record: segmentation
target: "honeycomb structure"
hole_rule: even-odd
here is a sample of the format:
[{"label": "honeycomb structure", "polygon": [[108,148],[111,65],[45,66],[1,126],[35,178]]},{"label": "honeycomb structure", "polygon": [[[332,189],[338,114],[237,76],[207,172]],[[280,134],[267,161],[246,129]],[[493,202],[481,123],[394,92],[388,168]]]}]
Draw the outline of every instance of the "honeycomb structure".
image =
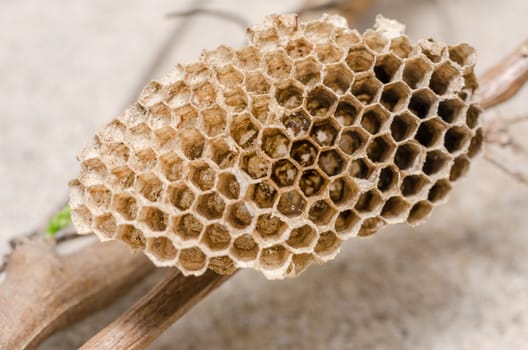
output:
[{"label": "honeycomb structure", "polygon": [[272,279],[296,276],[313,262],[325,262],[335,257],[343,241],[352,237],[371,235],[387,224],[406,222],[414,226],[424,221],[436,205],[445,202],[454,182],[466,173],[472,158],[479,152],[483,138],[479,123],[480,108],[472,98],[477,85],[474,73],[474,50],[466,44],[451,46],[428,39],[413,45],[399,23],[379,17],[376,26],[362,34],[348,28],[343,17],[326,15],[312,22],[300,23],[295,15],[271,15],[261,24],[249,29],[249,44],[238,51],[224,46],[204,53],[198,62],[178,66],[164,78],[147,84],[136,103],[102,129],[80,154],[81,169],[79,177],[70,182],[70,201],[73,221],[79,233],[94,233],[102,240],[114,239],[124,241],[131,249],[142,250],[159,266],[176,266],[186,275],[200,275],[208,268],[226,275],[239,268],[254,268]]}]

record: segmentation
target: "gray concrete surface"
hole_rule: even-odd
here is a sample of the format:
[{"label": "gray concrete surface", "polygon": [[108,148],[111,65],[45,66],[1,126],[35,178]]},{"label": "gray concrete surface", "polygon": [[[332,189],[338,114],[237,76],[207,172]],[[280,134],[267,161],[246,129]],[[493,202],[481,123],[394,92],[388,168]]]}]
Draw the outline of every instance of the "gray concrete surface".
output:
[{"label": "gray concrete surface", "polygon": [[[416,229],[400,226],[389,228],[371,238],[348,241],[335,261],[324,266],[313,267],[296,280],[266,282],[259,273],[244,271],[208,298],[172,327],[149,348],[156,349],[527,349],[528,342],[528,190],[481,159],[473,168],[468,178],[456,187],[448,204],[436,210],[430,222]],[[6,0],[0,3],[0,196],[0,253],[7,252],[7,238],[32,228],[51,212],[66,193],[66,181],[76,173],[75,153],[92,133],[127,104],[153,55],[180,20],[167,20],[162,17],[168,12],[188,7],[191,2],[156,0],[68,2],[53,0],[44,2]],[[478,72],[482,71],[525,38],[528,3],[524,0],[493,1],[489,0],[439,1],[383,0],[360,21],[362,28],[371,24],[377,11],[405,22],[411,38],[433,37],[450,42],[465,41],[475,46],[479,53]],[[221,43],[237,46],[243,41],[243,31],[234,24],[209,17],[195,17],[186,28],[166,61],[161,64],[155,75],[162,75],[172,63],[194,59],[203,48],[212,48]],[[114,317],[159,278],[159,272],[118,304],[55,336],[43,345],[42,349],[73,349]],[[204,1],[208,7],[230,9],[254,22],[268,12],[289,10],[297,1],[211,1]],[[516,115],[526,111],[527,90],[517,98],[492,112],[504,115]],[[528,124],[515,130],[521,138],[528,131]]]}]

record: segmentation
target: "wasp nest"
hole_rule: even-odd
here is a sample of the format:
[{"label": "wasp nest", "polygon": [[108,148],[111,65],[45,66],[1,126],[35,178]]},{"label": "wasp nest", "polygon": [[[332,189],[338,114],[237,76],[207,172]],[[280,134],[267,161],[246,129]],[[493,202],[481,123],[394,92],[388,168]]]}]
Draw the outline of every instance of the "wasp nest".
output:
[{"label": "wasp nest", "polygon": [[405,222],[413,225],[424,221],[434,206],[445,201],[453,183],[467,172],[471,158],[477,154],[482,142],[482,134],[478,123],[480,108],[471,101],[477,83],[473,72],[474,50],[467,45],[449,46],[428,39],[412,46],[397,22],[379,18],[377,26],[361,35],[347,27],[343,18],[329,15],[307,23],[299,23],[296,16],[275,15],[249,30],[250,43],[240,50],[223,47],[204,53],[199,62],[177,67],[167,76],[146,86],[137,102],[103,128],[80,154],[81,175],[70,183],[72,218],[79,233],[95,232],[101,240],[118,239],[133,249],[144,250],[157,266],[177,266],[184,274],[201,275],[208,267],[220,273],[230,273],[239,268],[259,269],[268,278],[294,277],[313,261],[324,262],[335,257],[343,241],[355,236],[369,236],[387,224]]}]

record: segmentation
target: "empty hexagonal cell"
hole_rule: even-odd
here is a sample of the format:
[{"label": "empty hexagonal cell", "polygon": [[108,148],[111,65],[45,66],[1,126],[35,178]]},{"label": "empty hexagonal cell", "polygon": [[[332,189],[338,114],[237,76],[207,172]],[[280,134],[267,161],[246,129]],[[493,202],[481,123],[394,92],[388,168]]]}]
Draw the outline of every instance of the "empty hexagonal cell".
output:
[{"label": "empty hexagonal cell", "polygon": [[143,207],[140,211],[138,216],[138,220],[142,223],[146,225],[153,231],[163,231],[167,228],[168,222],[168,215],[157,207]]},{"label": "empty hexagonal cell", "polygon": [[223,199],[215,192],[211,192],[199,196],[198,199],[196,209],[199,214],[208,219],[216,219],[222,216],[225,209],[225,203]]},{"label": "empty hexagonal cell", "polygon": [[451,65],[451,64],[447,62],[436,68],[431,77],[429,85],[432,90],[437,94],[441,95],[447,92],[451,84],[458,75],[459,74],[456,68]]},{"label": "empty hexagonal cell", "polygon": [[300,193],[295,190],[290,191],[281,194],[277,207],[280,212],[286,216],[291,217],[300,215],[303,211],[306,205],[306,201]]},{"label": "empty hexagonal cell", "polygon": [[83,161],[81,164],[81,174],[79,179],[84,185],[88,185],[98,183],[102,183],[106,177],[108,172],[106,167],[101,160],[94,158]]},{"label": "empty hexagonal cell", "polygon": [[204,148],[205,142],[204,138],[200,132],[196,129],[190,129],[186,130],[182,130],[180,133],[180,140],[182,148],[184,154],[188,159],[193,160],[201,157]]},{"label": "empty hexagonal cell", "polygon": [[123,190],[129,188],[134,184],[135,180],[135,174],[133,170],[126,166],[113,169],[109,176],[108,181],[111,187],[115,190]]},{"label": "empty hexagonal cell", "polygon": [[299,38],[297,39],[289,41],[285,51],[289,54],[288,55],[294,59],[303,58],[309,55],[310,53],[313,49],[313,44],[308,41],[304,38]]},{"label": "empty hexagonal cell", "polygon": [[381,168],[379,179],[377,185],[377,187],[380,191],[385,192],[391,190],[397,186],[399,179],[399,173],[394,167],[390,165],[382,169]]},{"label": "empty hexagonal cell", "polygon": [[354,76],[350,69],[342,64],[331,66],[326,67],[326,72],[323,84],[331,89],[336,93],[340,95],[345,93],[350,87],[352,83]]},{"label": "empty hexagonal cell", "polygon": [[181,81],[170,85],[166,92],[166,100],[168,104],[171,108],[175,108],[183,105],[188,102],[191,94],[189,87],[185,85],[186,84]]},{"label": "empty hexagonal cell", "polygon": [[286,159],[281,159],[283,160],[276,161],[273,165],[271,177],[274,182],[280,187],[284,187],[289,186],[293,184],[296,178],[298,170],[290,161]]},{"label": "empty hexagonal cell", "polygon": [[239,202],[229,206],[227,220],[230,225],[238,229],[242,229],[250,225],[253,219],[253,216],[251,212],[248,208],[243,202]]},{"label": "empty hexagonal cell", "polygon": [[289,140],[287,136],[283,134],[280,129],[265,129],[263,133],[262,144],[262,148],[267,155],[273,158],[278,158],[286,156],[289,154]]},{"label": "empty hexagonal cell", "polygon": [[255,229],[256,233],[259,234],[262,239],[270,241],[274,241],[278,240],[285,231],[287,229],[288,225],[278,217],[271,214],[265,214],[258,217]]},{"label": "empty hexagonal cell", "polygon": [[231,237],[226,226],[216,223],[210,225],[206,227],[202,241],[210,250],[214,251],[218,251],[226,249],[230,245]]},{"label": "empty hexagonal cell", "polygon": [[432,205],[427,201],[421,201],[417,203],[411,208],[407,221],[412,225],[414,225],[418,224],[427,218],[430,214],[432,210]]},{"label": "empty hexagonal cell", "polygon": [[277,190],[270,180],[265,180],[264,181],[251,185],[249,189],[248,193],[252,201],[256,204],[261,208],[271,208],[276,200],[278,195]]},{"label": "empty hexagonal cell", "polygon": [[359,158],[353,160],[349,168],[349,172],[350,176],[361,179],[368,179],[374,174],[375,170],[375,165],[367,158]]},{"label": "empty hexagonal cell", "polygon": [[360,219],[359,216],[352,210],[348,209],[339,213],[335,221],[335,229],[337,233],[344,234],[351,233],[351,232],[355,225],[359,223]]},{"label": "empty hexagonal cell", "polygon": [[124,219],[129,220],[133,220],[136,218],[138,207],[136,199],[132,196],[125,193],[122,193],[114,195],[112,203],[112,209],[119,213]]},{"label": "empty hexagonal cell", "polygon": [[175,234],[180,238],[185,241],[192,240],[196,240],[200,235],[203,229],[203,225],[196,217],[191,214],[186,214],[174,218],[172,223],[173,227],[172,229]]},{"label": "empty hexagonal cell", "polygon": [[330,146],[334,145],[337,136],[339,132],[339,127],[333,120],[329,119],[325,119],[314,124],[311,130],[310,135],[314,141],[318,144],[322,146]]},{"label": "empty hexagonal cell", "polygon": [[272,247],[263,249],[260,255],[259,261],[260,263],[260,267],[264,269],[274,270],[280,268],[286,264],[291,254],[285,247],[278,245]]},{"label": "empty hexagonal cell", "polygon": [[363,35],[363,39],[367,46],[372,50],[377,52],[381,52],[387,46],[388,42],[388,41],[385,35],[380,32],[374,30],[368,29]]},{"label": "empty hexagonal cell", "polygon": [[450,181],[456,181],[466,174],[469,169],[470,162],[468,158],[466,156],[462,155],[455,159],[450,171],[450,175],[449,177]]},{"label": "empty hexagonal cell", "polygon": [[236,260],[245,261],[250,261],[255,260],[257,256],[259,251],[259,247],[252,237],[248,234],[244,234],[236,239],[233,243],[231,250],[231,254],[233,255]]},{"label": "empty hexagonal cell", "polygon": [[129,158],[130,150],[124,143],[120,142],[114,142],[110,143],[103,144],[101,153],[104,158],[104,160],[108,165],[112,167],[121,166],[125,165]]},{"label": "empty hexagonal cell", "polygon": [[213,107],[205,110],[201,112],[203,123],[204,129],[206,133],[209,137],[213,137],[218,135],[224,132],[226,127],[226,113],[223,109],[218,106]]},{"label": "empty hexagonal cell", "polygon": [[309,170],[303,172],[299,181],[299,186],[301,190],[307,197],[319,194],[325,185],[327,180],[323,177],[317,170],[313,169]]},{"label": "empty hexagonal cell", "polygon": [[388,199],[385,203],[382,209],[381,214],[382,217],[388,220],[396,220],[407,217],[407,214],[410,207],[409,203],[401,197],[395,196]]},{"label": "empty hexagonal cell", "polygon": [[361,35],[355,30],[342,30],[338,29],[336,30],[335,39],[337,44],[342,47],[350,47],[360,42],[361,40]]},{"label": "empty hexagonal cell", "polygon": [[463,150],[468,144],[470,140],[471,135],[469,130],[465,127],[459,126],[455,126],[446,131],[444,138],[444,145],[447,150],[452,153]]},{"label": "empty hexagonal cell", "polygon": [[464,109],[465,105],[463,101],[457,98],[451,99],[444,100],[439,103],[438,110],[438,114],[445,122],[450,123],[455,123],[461,118],[463,109]]},{"label": "empty hexagonal cell", "polygon": [[245,92],[240,88],[235,88],[231,89],[227,89],[223,91],[225,105],[231,108],[236,112],[241,112],[247,107],[248,103],[248,99]]},{"label": "empty hexagonal cell", "polygon": [[183,162],[176,153],[172,152],[168,152],[160,156],[160,164],[161,170],[164,176],[170,181],[175,181],[182,178],[183,171],[184,167]]},{"label": "empty hexagonal cell", "polygon": [[381,97],[380,101],[383,106],[392,112],[397,112],[404,108],[411,93],[410,89],[404,83],[400,82],[396,82],[391,84],[384,87]]},{"label": "empty hexagonal cell", "polygon": [[165,237],[153,237],[147,239],[147,251],[159,260],[171,260],[175,258],[177,254],[177,251],[173,244],[171,240]]},{"label": "empty hexagonal cell", "polygon": [[370,160],[377,162],[382,162],[386,161],[391,157],[394,152],[395,146],[390,136],[386,135],[381,135],[371,140],[367,148],[367,154]]},{"label": "empty hexagonal cell", "polygon": [[461,66],[470,65],[474,64],[475,58],[475,49],[467,44],[462,44],[458,45],[449,47],[449,58],[453,61],[457,63]]},{"label": "empty hexagonal cell", "polygon": [[345,126],[350,126],[354,123],[361,108],[358,102],[354,99],[350,98],[347,98],[338,102],[334,116],[340,125]]},{"label": "empty hexagonal cell", "polygon": [[427,153],[426,159],[423,168],[424,173],[428,175],[432,175],[436,174],[444,169],[447,165],[450,159],[448,155],[443,152],[439,150],[435,150]]},{"label": "empty hexagonal cell", "polygon": [[142,232],[140,231],[132,225],[121,225],[117,226],[116,238],[122,241],[131,249],[136,250],[140,249],[144,249],[146,245],[146,239]]},{"label": "empty hexagonal cell", "polygon": [[94,222],[94,232],[106,238],[112,238],[116,232],[116,228],[117,226],[115,218],[111,214],[107,213],[102,215],[95,218],[93,222]]},{"label": "empty hexagonal cell", "polygon": [[422,123],[419,127],[416,133],[415,138],[418,142],[426,147],[431,147],[437,144],[441,139],[444,132],[445,128],[441,121],[435,118],[435,119],[428,120]]},{"label": "empty hexagonal cell", "polygon": [[359,72],[366,71],[370,69],[374,63],[375,58],[373,53],[362,45],[358,45],[360,46],[355,46],[350,48],[348,54],[346,58],[346,62],[349,67],[355,72]]},{"label": "empty hexagonal cell", "polygon": [[73,180],[69,181],[68,184],[70,192],[70,198],[69,205],[74,208],[80,206],[84,204],[85,188],[80,182],[77,178]]},{"label": "empty hexagonal cell", "polygon": [[396,55],[401,58],[406,58],[409,56],[413,49],[413,47],[409,39],[405,36],[401,36],[392,39],[390,45],[390,51],[394,53]]},{"label": "empty hexagonal cell", "polygon": [[231,65],[225,66],[216,66],[215,68],[216,72],[216,76],[219,82],[225,87],[229,88],[233,88],[239,86],[243,82],[244,76],[243,74]]},{"label": "empty hexagonal cell", "polygon": [[383,83],[389,83],[393,79],[401,64],[401,60],[394,55],[390,54],[384,54],[386,55],[381,55],[376,58],[376,62],[374,67],[374,71],[377,78]]},{"label": "empty hexagonal cell", "polygon": [[484,142],[484,137],[483,133],[482,128],[478,129],[477,129],[475,134],[472,138],[469,145],[467,155],[471,158],[477,155],[481,151],[483,142]]},{"label": "empty hexagonal cell", "polygon": [[253,145],[256,140],[259,130],[258,126],[254,123],[248,115],[244,114],[245,115],[240,115],[233,118],[232,123],[230,127],[230,131],[233,138],[239,146],[243,148],[247,148]]},{"label": "empty hexagonal cell", "polygon": [[328,176],[333,176],[337,175],[342,172],[345,167],[347,166],[345,158],[335,149],[331,149],[323,152],[320,154],[318,164],[320,169],[324,171]]},{"label": "empty hexagonal cell", "polygon": [[219,274],[225,275],[229,275],[234,273],[235,272],[237,268],[234,262],[230,257],[226,256],[219,256],[215,257],[210,257],[208,268],[214,271]]},{"label": "empty hexagonal cell", "polygon": [[269,111],[270,103],[270,99],[271,99],[269,95],[256,95],[251,97],[251,114],[259,121],[265,125],[267,119],[270,114],[270,109]]},{"label": "empty hexagonal cell", "polygon": [[300,166],[306,167],[312,165],[315,161],[317,157],[317,149],[310,141],[306,140],[302,140],[300,141],[296,141],[293,143],[290,155]]},{"label": "empty hexagonal cell", "polygon": [[129,161],[130,166],[134,169],[139,172],[145,171],[151,169],[155,166],[157,162],[157,158],[155,153],[151,148],[148,148],[137,151],[134,154]]},{"label": "empty hexagonal cell", "polygon": [[335,233],[331,231],[327,231],[320,234],[318,241],[313,251],[320,257],[325,258],[333,256],[337,254],[341,245],[341,240],[337,237]]},{"label": "empty hexagonal cell", "polygon": [[157,176],[152,173],[146,173],[148,174],[143,174],[137,177],[135,185],[136,190],[145,198],[151,202],[155,202],[159,200],[163,192],[163,183],[159,180]]},{"label": "empty hexagonal cell", "polygon": [[343,131],[340,139],[338,144],[340,149],[344,152],[351,155],[361,152],[366,146],[368,141],[368,136],[363,129],[359,128],[354,128]]},{"label": "empty hexagonal cell", "polygon": [[198,114],[198,110],[193,105],[187,104],[174,110],[175,119],[174,123],[178,129],[186,129],[198,127],[199,123]]},{"label": "empty hexagonal cell", "polygon": [[306,109],[312,117],[322,117],[327,116],[330,110],[338,98],[331,92],[325,88],[321,87],[317,87],[308,93],[308,95],[306,98]]},{"label": "empty hexagonal cell", "polygon": [[183,211],[184,210],[189,209],[192,205],[195,199],[195,195],[191,189],[186,185],[181,183],[179,184],[173,184],[169,186],[168,191],[168,198],[170,202],[177,208]]},{"label": "empty hexagonal cell", "polygon": [[158,129],[153,132],[153,144],[155,148],[159,150],[162,149],[169,149],[174,148],[176,138],[177,134],[173,128],[169,126],[165,126],[164,128]]},{"label": "empty hexagonal cell", "polygon": [[186,270],[191,271],[196,271],[200,270],[205,267],[207,261],[206,256],[200,249],[196,247],[181,249],[178,261]]},{"label": "empty hexagonal cell", "polygon": [[311,226],[307,225],[303,225],[292,230],[287,241],[286,240],[287,245],[295,250],[300,251],[309,249],[315,242],[317,237],[316,232]]},{"label": "empty hexagonal cell", "polygon": [[237,65],[241,68],[248,71],[258,68],[260,61],[261,56],[259,50],[254,46],[250,45],[241,49],[236,52],[237,58]]},{"label": "empty hexagonal cell", "polygon": [[378,217],[374,217],[368,219],[363,222],[360,229],[359,228],[358,236],[362,237],[369,236],[375,233],[380,230],[380,229],[386,225],[386,223],[382,218]]},{"label": "empty hexagonal cell", "polygon": [[372,103],[376,101],[380,92],[382,86],[380,82],[376,78],[370,74],[357,77],[356,78],[351,89],[352,94],[361,102],[366,105]]},{"label": "empty hexagonal cell", "polygon": [[281,120],[282,123],[288,131],[290,131],[295,136],[297,136],[306,132],[307,132],[310,127],[311,123],[311,118],[303,111],[299,111],[294,113],[285,115]]},{"label": "empty hexagonal cell", "polygon": [[79,232],[80,233],[91,233],[91,226],[93,222],[93,215],[87,207],[83,205],[77,208],[72,209],[72,221]]},{"label": "empty hexagonal cell", "polygon": [[264,59],[266,66],[267,74],[276,79],[285,79],[289,76],[292,69],[292,65],[289,58],[287,56],[283,51],[276,51],[268,54]]},{"label": "empty hexagonal cell", "polygon": [[361,121],[361,126],[371,134],[376,134],[382,130],[389,119],[390,115],[385,109],[378,105],[375,105],[365,110],[362,116]]},{"label": "empty hexagonal cell", "polygon": [[445,179],[441,179],[434,184],[429,191],[428,198],[429,202],[435,203],[439,202],[447,198],[447,196],[451,189],[451,185],[449,181]]},{"label": "empty hexagonal cell", "polygon": [[212,189],[215,183],[216,175],[216,171],[210,167],[207,163],[203,162],[199,162],[201,163],[190,165],[190,178],[194,185],[195,185],[203,191],[206,191]]},{"label": "empty hexagonal cell", "polygon": [[270,162],[267,158],[263,153],[252,152],[242,156],[241,161],[241,166],[244,171],[251,177],[255,179],[261,178],[267,175],[270,166]]},{"label": "empty hexagonal cell", "polygon": [[233,147],[229,144],[226,141],[222,136],[217,139],[210,141],[209,145],[210,155],[211,160],[215,162],[221,169],[225,169],[234,165],[238,156],[238,152],[233,145]]},{"label": "empty hexagonal cell", "polygon": [[345,204],[352,200],[356,196],[359,191],[357,187],[347,176],[341,177],[333,181],[329,186],[328,194],[330,198],[334,204],[339,205]]},{"label": "empty hexagonal cell", "polygon": [[391,134],[395,141],[399,142],[409,138],[413,135],[416,130],[418,126],[418,120],[410,113],[405,112],[401,114],[394,117],[390,128]]},{"label": "empty hexagonal cell", "polygon": [[322,42],[324,43],[328,42],[332,33],[334,29],[334,25],[326,21],[319,21],[318,20],[307,23],[305,30],[305,36],[312,42],[318,43]]},{"label": "empty hexagonal cell", "polygon": [[303,93],[302,89],[292,82],[288,82],[286,85],[280,86],[276,88],[275,98],[278,104],[286,108],[291,109],[295,108],[301,105],[303,100]]},{"label": "empty hexagonal cell", "polygon": [[253,32],[253,36],[252,41],[256,43],[260,47],[262,47],[267,49],[271,49],[276,48],[279,41],[279,36],[276,28],[272,28],[262,29],[258,31]]},{"label": "empty hexagonal cell", "polygon": [[396,165],[399,169],[404,170],[411,168],[418,162],[421,151],[421,147],[417,143],[411,142],[406,143],[398,146],[394,157],[394,161]]},{"label": "empty hexagonal cell", "polygon": [[428,61],[423,58],[419,57],[415,57],[410,59],[405,62],[402,79],[410,88],[415,89],[422,86],[425,82],[431,70],[432,70],[431,65]]},{"label": "empty hexagonal cell", "polygon": [[478,106],[473,104],[468,107],[466,114],[466,122],[467,126],[473,129],[474,128],[478,126],[479,122],[479,117],[482,111],[482,109]]},{"label": "empty hexagonal cell", "polygon": [[220,173],[217,187],[218,191],[224,196],[229,199],[237,199],[240,194],[240,185],[237,179],[233,174],[229,173]]},{"label": "empty hexagonal cell", "polygon": [[373,212],[381,205],[382,199],[380,193],[375,189],[363,193],[360,195],[356,203],[355,208],[359,213]]},{"label": "empty hexagonal cell", "polygon": [[197,62],[195,63],[187,64],[184,68],[185,79],[188,84],[195,86],[200,84],[209,80],[211,76],[211,72],[208,66],[202,62]]},{"label": "empty hexagonal cell", "polygon": [[87,204],[92,210],[99,211],[103,211],[109,207],[111,198],[111,193],[109,189],[102,185],[96,185],[94,186],[88,187],[86,191],[87,195]]},{"label": "empty hexagonal cell", "polygon": [[134,145],[143,145],[149,142],[152,134],[151,129],[145,124],[143,123],[131,128],[128,131],[127,139],[131,141],[129,142]]},{"label": "empty hexagonal cell", "polygon": [[428,89],[422,89],[414,92],[409,103],[408,107],[411,112],[420,118],[423,119],[431,115],[435,111],[434,107],[436,103],[436,98],[434,94]]},{"label": "empty hexagonal cell", "polygon": [[320,200],[315,202],[314,202],[310,208],[309,213],[309,219],[314,223],[318,225],[324,225],[328,224],[338,211],[326,200]]},{"label": "empty hexagonal cell", "polygon": [[194,105],[200,108],[206,108],[210,106],[215,103],[216,97],[216,93],[214,85],[209,82],[207,82],[193,89],[192,94],[191,100]]},{"label": "empty hexagonal cell", "polygon": [[402,194],[405,196],[412,196],[417,194],[424,189],[429,182],[425,176],[421,175],[409,175],[403,179],[400,189]]},{"label": "empty hexagonal cell", "polygon": [[261,72],[256,71],[254,72],[249,72],[246,77],[245,85],[248,92],[258,94],[263,94],[268,93],[270,88],[270,84]]},{"label": "empty hexagonal cell", "polygon": [[340,48],[332,44],[325,44],[323,43],[316,46],[315,51],[317,56],[321,62],[325,64],[337,62],[341,60],[344,55],[344,51]]},{"label": "empty hexagonal cell", "polygon": [[310,57],[302,60],[295,63],[295,71],[294,76],[298,81],[306,86],[312,86],[316,84],[320,81],[321,77],[321,73],[322,69],[321,64]]}]

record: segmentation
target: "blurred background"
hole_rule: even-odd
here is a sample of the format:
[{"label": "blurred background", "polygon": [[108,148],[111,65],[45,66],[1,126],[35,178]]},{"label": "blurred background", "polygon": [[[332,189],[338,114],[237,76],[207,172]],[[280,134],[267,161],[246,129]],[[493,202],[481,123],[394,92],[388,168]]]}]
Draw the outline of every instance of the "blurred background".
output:
[{"label": "blurred background", "polygon": [[[437,209],[427,224],[415,229],[402,225],[386,229],[371,238],[348,241],[334,263],[310,268],[299,279],[284,281],[267,281],[257,272],[244,270],[169,329],[150,349],[528,349],[528,189],[481,158],[472,167],[469,176],[455,187],[448,205]],[[8,252],[8,238],[33,230],[60,206],[67,193],[67,181],[77,174],[76,153],[92,134],[136,98],[145,82],[166,73],[174,63],[194,61],[204,49],[212,49],[221,44],[240,47],[246,38],[242,23],[255,23],[269,13],[292,12],[304,6],[324,5],[325,1],[271,0],[264,1],[214,0],[175,1],[163,0],[68,1],[2,0],[0,10],[0,255]],[[377,12],[405,23],[412,40],[432,37],[452,44],[466,42],[478,49],[478,75],[520,44],[527,36],[528,1],[524,0],[371,0],[338,0],[352,25],[362,31],[372,25]],[[122,302],[50,338],[42,349],[74,349],[148,288],[148,280]],[[506,116],[527,115],[528,92],[526,88],[515,99],[489,112]],[[170,13],[197,9],[221,10],[223,14],[167,17]],[[527,145],[528,122],[514,130]]]}]

